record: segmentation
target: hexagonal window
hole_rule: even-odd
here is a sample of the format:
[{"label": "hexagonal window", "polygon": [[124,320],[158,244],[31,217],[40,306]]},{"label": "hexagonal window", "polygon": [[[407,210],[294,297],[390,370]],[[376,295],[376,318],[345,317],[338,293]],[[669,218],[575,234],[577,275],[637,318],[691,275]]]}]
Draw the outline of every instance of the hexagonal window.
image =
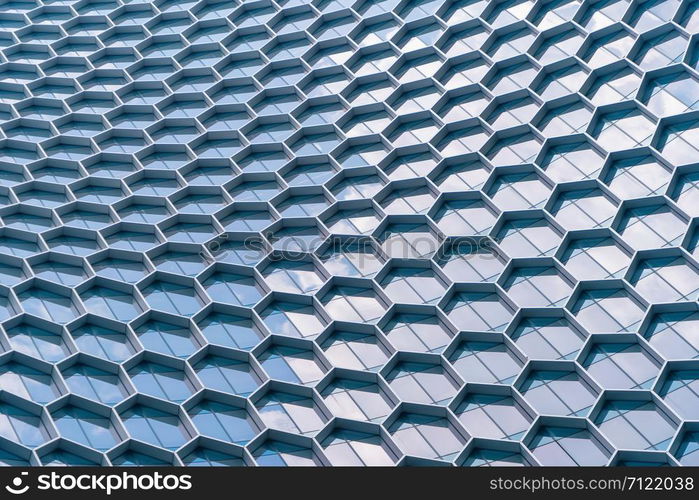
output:
[{"label": "hexagonal window", "polygon": [[207,222],[201,222],[194,220],[187,222],[184,219],[180,218],[178,223],[176,218],[173,224],[162,228],[163,235],[171,242],[188,243],[204,243],[217,235],[218,231],[215,226]]},{"label": "hexagonal window", "polygon": [[676,202],[678,206],[691,216],[695,216],[699,215],[699,211],[697,208],[699,189],[699,173],[695,172],[691,172],[686,174],[676,176],[676,182],[674,188],[667,194]]},{"label": "hexagonal window", "polygon": [[635,207],[631,207],[624,211],[617,225],[617,230],[630,245],[639,250],[677,246],[681,240],[687,228],[687,221],[667,204],[662,204],[643,205]]},{"label": "hexagonal window", "polygon": [[338,234],[361,235],[366,235],[373,232],[380,223],[382,216],[374,208],[370,206],[366,208],[356,207],[348,208],[344,209],[342,203],[336,204],[336,211],[328,218],[322,220],[331,233]]},{"label": "hexagonal window", "polygon": [[129,391],[116,371],[106,371],[102,369],[82,363],[78,363],[64,369],[61,372],[66,383],[71,392],[106,405],[113,405],[119,403],[129,395]]},{"label": "hexagonal window", "polygon": [[105,451],[112,448],[123,439],[119,432],[112,422],[110,415],[101,415],[77,406],[68,405],[52,413],[52,418],[59,432],[62,437],[100,451]]},{"label": "hexagonal window", "polygon": [[45,454],[40,457],[41,463],[44,466],[91,466],[93,467],[103,465],[95,461],[84,456],[83,455],[87,454],[83,448],[77,449],[77,454],[64,449],[65,444],[62,444],[54,450]]},{"label": "hexagonal window", "polygon": [[130,357],[135,353],[137,349],[133,345],[130,339],[123,331],[119,331],[108,327],[97,324],[94,317],[87,316],[85,321],[71,327],[70,334],[78,348],[82,351],[97,357],[119,363]]},{"label": "hexagonal window", "polygon": [[372,433],[343,429],[336,429],[319,443],[333,466],[387,466],[394,465],[398,458],[396,454],[384,440],[379,433]]},{"label": "hexagonal window", "polygon": [[263,380],[249,362],[215,355],[209,355],[192,366],[199,379],[205,387],[222,392],[234,394],[243,397],[247,397],[253,392],[262,384]]},{"label": "hexagonal window", "polygon": [[631,294],[623,288],[612,288],[589,289],[581,291],[575,302],[571,307],[571,311],[579,322],[584,327],[591,333],[602,333],[633,332],[637,330],[645,312],[645,307]]},{"label": "hexagonal window", "polygon": [[97,275],[123,282],[128,284],[132,284],[139,281],[150,272],[144,263],[141,255],[133,255],[134,259],[109,257],[107,253],[101,260],[91,262],[91,266]]},{"label": "hexagonal window", "polygon": [[435,200],[435,195],[428,186],[421,186],[400,188],[396,186],[391,190],[385,193],[387,195],[380,200],[380,205],[386,214],[425,214]]},{"label": "hexagonal window", "polygon": [[696,299],[699,292],[699,272],[696,267],[681,254],[664,257],[648,258],[637,261],[632,275],[628,278],[630,282],[641,295],[652,302],[692,301]]},{"label": "hexagonal window", "polygon": [[321,333],[325,326],[326,322],[313,305],[275,300],[260,312],[260,316],[272,333],[288,336],[304,338],[314,337]]},{"label": "hexagonal window", "polygon": [[639,42],[643,41],[643,43],[637,43],[638,50],[633,55],[633,59],[643,70],[648,71],[669,66],[681,62],[687,49],[688,41],[683,34],[676,30],[672,29],[664,29],[656,36],[643,40],[644,37],[639,38]]},{"label": "hexagonal window", "polygon": [[536,172],[528,171],[517,173],[506,173],[493,178],[492,182],[487,191],[488,194],[498,208],[505,210],[511,210],[539,208],[543,206],[550,194],[551,188]]},{"label": "hexagonal window", "polygon": [[379,421],[390,413],[395,403],[380,385],[370,381],[357,380],[340,378],[334,378],[319,391],[329,409],[335,416],[368,421]]},{"label": "hexagonal window", "polygon": [[695,146],[699,137],[699,120],[694,120],[669,124],[660,133],[657,149],[661,152],[662,156],[673,164],[677,166],[694,162],[699,149]]},{"label": "hexagonal window", "polygon": [[260,430],[258,425],[245,408],[240,407],[213,400],[203,400],[188,410],[189,415],[198,431],[203,435],[216,439],[240,445],[246,445]]},{"label": "hexagonal window", "polygon": [[29,277],[29,276],[21,264],[21,262],[7,259],[5,263],[0,262],[0,279],[5,286],[13,286]]},{"label": "hexagonal window", "polygon": [[185,316],[192,316],[204,306],[209,300],[204,297],[202,297],[195,287],[190,285],[167,281],[163,279],[156,279],[142,289],[143,296],[147,303],[154,309],[174,314]]},{"label": "hexagonal window", "polygon": [[600,145],[608,151],[616,151],[636,148],[649,145],[655,130],[655,123],[638,109],[626,109],[619,111],[613,111],[600,116],[591,133]]},{"label": "hexagonal window", "polygon": [[495,238],[499,246],[504,252],[513,257],[539,257],[552,255],[557,248],[562,237],[558,229],[551,224],[545,217],[539,218],[514,218],[504,221]]},{"label": "hexagonal window", "polygon": [[0,436],[14,443],[18,443],[27,447],[34,448],[43,444],[51,439],[51,435],[41,416],[6,402],[0,402],[0,421],[3,424],[0,430]]},{"label": "hexagonal window", "polygon": [[5,391],[35,402],[41,404],[46,404],[56,399],[61,395],[61,391],[55,382],[51,374],[33,367],[12,361],[2,365],[2,374],[0,374],[0,388]]},{"label": "hexagonal window", "polygon": [[257,281],[254,276],[220,271],[216,271],[205,279],[201,284],[207,293],[214,301],[247,307],[250,307],[259,301],[265,294],[265,290]]},{"label": "hexagonal window", "polygon": [[130,321],[142,313],[143,309],[131,291],[123,291],[118,289],[96,285],[81,293],[81,298],[88,312],[97,316],[107,317],[119,321]]},{"label": "hexagonal window", "polygon": [[61,330],[50,325],[43,325],[39,322],[28,317],[14,321],[4,326],[12,348],[27,355],[53,363],[61,360],[71,354],[70,349],[63,336]]},{"label": "hexagonal window", "polygon": [[631,261],[630,253],[612,237],[603,236],[592,238],[577,238],[569,242],[561,253],[559,258],[566,268],[576,279],[583,280],[621,278]]},{"label": "hexagonal window", "polygon": [[362,328],[344,329],[336,325],[328,333],[323,335],[323,341],[319,337],[318,342],[326,357],[334,366],[364,371],[378,371],[389,358],[391,352],[389,348],[373,329],[367,330]]},{"label": "hexagonal window", "polygon": [[440,243],[439,238],[431,229],[427,224],[415,223],[390,223],[378,237],[381,247],[388,256],[392,258],[428,258],[436,252]]},{"label": "hexagonal window", "polygon": [[236,349],[249,350],[258,344],[264,335],[251,318],[214,311],[208,313],[203,317],[196,320],[197,325],[208,342]]},{"label": "hexagonal window", "polygon": [[565,143],[546,148],[543,157],[537,161],[541,167],[551,179],[557,182],[579,181],[595,177],[602,168],[604,161],[604,155],[591,146],[588,142],[572,142],[570,143]]},{"label": "hexagonal window", "polygon": [[690,369],[682,369],[680,364],[677,369],[671,368],[664,377],[662,383],[656,390],[659,395],[667,405],[675,411],[681,418],[689,420],[696,420],[699,413],[699,370],[693,368],[697,365],[692,364]]},{"label": "hexagonal window", "polygon": [[403,303],[436,304],[445,292],[449,284],[445,279],[430,268],[418,267],[409,267],[401,265],[392,265],[379,283],[391,301]]},{"label": "hexagonal window", "polygon": [[306,447],[296,444],[289,443],[282,441],[268,439],[251,453],[259,466],[319,466],[323,463],[310,446]]},{"label": "hexagonal window", "polygon": [[597,399],[598,391],[586,378],[576,373],[573,369],[567,370],[563,367],[571,365],[562,365],[560,370],[534,369],[530,370],[517,386],[528,403],[538,412],[545,415],[576,416],[586,416]]},{"label": "hexagonal window", "polygon": [[614,389],[649,389],[655,380],[660,367],[660,362],[640,344],[636,342],[625,343],[597,341],[591,344],[585,357],[581,362],[582,366],[605,388]]},{"label": "hexagonal window", "polygon": [[699,82],[686,71],[682,70],[673,73],[661,75],[654,78],[649,79],[646,90],[643,95],[639,96],[640,100],[646,104],[649,110],[659,116],[664,116],[675,115],[694,110],[699,108],[699,103],[694,97],[699,90]]},{"label": "hexagonal window", "polygon": [[307,225],[303,223],[300,225],[292,225],[294,224],[283,225],[276,229],[266,234],[274,249],[294,254],[312,252],[322,243],[325,238],[324,234],[315,220],[313,224]]},{"label": "hexagonal window", "polygon": [[524,406],[507,391],[497,391],[493,393],[481,392],[476,389],[468,391],[454,406],[454,412],[469,433],[474,436],[495,439],[519,440],[529,428],[533,420],[530,410]]},{"label": "hexagonal window", "polygon": [[462,236],[479,236],[487,234],[492,228],[498,216],[497,209],[480,197],[459,199],[460,197],[446,195],[442,200],[437,202],[432,211],[432,217],[445,235]]},{"label": "hexagonal window", "polygon": [[110,458],[111,464],[118,466],[170,466],[172,463],[152,455],[148,453],[142,453],[132,449],[128,449],[118,456]]},{"label": "hexagonal window", "polygon": [[[45,288],[49,285],[39,284],[34,285],[17,294],[20,303],[25,312],[38,317],[60,324],[68,323],[79,316],[80,312],[73,300],[70,294],[67,290],[57,290],[62,293],[56,293]],[[4,303],[1,308],[7,317],[16,314],[14,308],[7,298],[0,301]]]},{"label": "hexagonal window", "polygon": [[531,359],[546,359],[561,360],[574,358],[583,346],[587,333],[567,319],[562,312],[554,312],[550,315],[539,315],[534,311],[519,319],[509,335],[520,350]]},{"label": "hexagonal window", "polygon": [[617,212],[617,205],[599,188],[578,190],[567,190],[560,193],[553,201],[550,207],[550,211],[557,221],[568,230],[590,229],[609,226]]},{"label": "hexagonal window", "polygon": [[678,426],[674,419],[660,406],[651,399],[640,398],[632,399],[607,396],[602,401],[599,411],[593,420],[595,424],[610,440],[616,447],[624,449],[649,450],[667,450]]},{"label": "hexagonal window", "polygon": [[682,439],[677,449],[674,453],[680,463],[685,466],[692,466],[697,464],[697,455],[696,451],[697,447],[697,443],[699,443],[699,432],[693,431],[694,432],[685,431],[682,436]]},{"label": "hexagonal window", "polygon": [[142,404],[138,404],[123,411],[120,416],[128,433],[135,439],[170,450],[174,450],[180,447],[192,438],[190,432],[177,415]]},{"label": "hexagonal window", "polygon": [[133,326],[134,331],[139,340],[147,350],[151,350],[166,355],[184,358],[190,355],[200,347],[199,342],[193,334],[187,322],[183,322],[180,318],[173,317],[171,320],[166,318],[160,319],[155,315],[151,315],[150,318],[139,324]]},{"label": "hexagonal window", "polygon": [[423,352],[433,352],[440,353],[452,340],[454,333],[449,326],[445,325],[437,314],[421,314],[417,312],[409,312],[399,309],[386,321],[380,326],[389,341],[397,350]]},{"label": "hexagonal window", "polygon": [[513,265],[509,272],[502,279],[502,286],[514,302],[523,307],[560,307],[564,305],[572,292],[575,283],[554,265],[533,266],[529,265]]},{"label": "hexagonal window", "polygon": [[[111,248],[135,251],[146,251],[160,243],[159,239],[155,232],[151,230],[121,230],[120,231],[118,225],[116,230],[105,235],[105,240]],[[60,242],[61,247],[65,245],[80,251],[81,253],[90,254],[97,250],[96,244],[93,249],[88,246],[91,242],[83,239],[71,239],[69,240]],[[53,249],[60,252],[60,246]]]},{"label": "hexagonal window", "polygon": [[474,447],[464,459],[462,466],[471,467],[491,467],[496,466],[517,467],[532,466],[532,461],[525,457],[521,452],[517,451],[504,450],[498,449],[494,446],[490,447],[482,446]]},{"label": "hexagonal window", "polygon": [[254,402],[263,422],[271,428],[302,435],[313,435],[324,427],[329,418],[311,397],[300,393],[296,394],[278,391],[268,391]]},{"label": "hexagonal window", "polygon": [[459,291],[458,288],[452,296],[448,298],[443,308],[445,312],[456,326],[462,330],[470,331],[497,332],[503,331],[514,314],[514,309],[511,304],[503,299],[496,289],[490,286],[486,288],[480,286],[467,290]]},{"label": "hexagonal window", "polygon": [[194,383],[183,369],[148,361],[143,361],[128,370],[128,374],[135,387],[141,392],[152,396],[179,403],[187,399],[195,393],[197,389]]},{"label": "hexagonal window", "polygon": [[646,329],[643,334],[653,348],[657,350],[662,356],[668,359],[690,359],[699,357],[699,344],[694,338],[694,333],[699,325],[699,312],[691,308],[687,308],[683,310],[671,310],[664,312],[659,312],[651,315]]},{"label": "hexagonal window", "polygon": [[[562,427],[554,425],[546,425],[540,427],[527,446],[542,465],[553,465],[560,466],[564,464],[568,466],[602,466],[608,463],[610,456],[608,445],[600,440],[582,424],[578,426]],[[580,421],[570,421],[576,424]]]},{"label": "hexagonal window", "polygon": [[285,292],[306,294],[315,292],[324,284],[325,278],[320,271],[312,261],[304,261],[281,259],[274,259],[260,271],[266,282],[273,290]]},{"label": "hexagonal window", "polygon": [[350,276],[360,278],[371,278],[380,270],[383,265],[383,261],[376,251],[369,243],[355,242],[350,241],[346,242],[339,240],[333,239],[327,249],[320,254],[319,258],[323,264],[324,268],[334,275],[345,276]]},{"label": "hexagonal window", "polygon": [[604,183],[608,185],[612,192],[621,198],[638,198],[656,195],[663,193],[670,181],[672,173],[652,155],[643,155],[626,158],[620,158],[611,161],[603,178]]},{"label": "hexagonal window", "polygon": [[[243,232],[260,231],[270,225],[274,221],[274,217],[270,212],[268,207],[260,210],[255,209],[251,210],[240,210],[234,209],[231,214],[221,217],[219,221],[225,230],[232,232]],[[254,190],[256,186],[249,186]]]},{"label": "hexagonal window", "polygon": [[384,313],[388,306],[382,297],[377,294],[371,287],[347,286],[336,285],[327,291],[320,300],[328,314],[332,319],[340,321],[352,321],[362,323],[376,323]]},{"label": "hexagonal window", "polygon": [[295,384],[312,385],[322,378],[327,371],[327,369],[311,349],[281,345],[273,345],[257,355],[257,359],[266,373],[271,379],[289,382]]},{"label": "hexagonal window", "polygon": [[456,378],[447,370],[439,364],[431,362],[407,361],[398,361],[390,370],[386,370],[385,378],[391,387],[402,400],[427,404],[446,405],[456,394],[462,382]]},{"label": "hexagonal window", "polygon": [[222,466],[228,467],[231,466],[243,466],[247,465],[242,458],[222,451],[209,448],[203,446],[199,446],[191,452],[182,458],[183,464],[187,466],[201,467]]},{"label": "hexagonal window", "polygon": [[463,340],[454,345],[445,355],[456,371],[467,381],[477,383],[485,383],[510,384],[520,372],[523,364],[522,360],[518,357],[506,343],[477,340]]},{"label": "hexagonal window", "polygon": [[462,282],[493,282],[497,280],[505,265],[503,258],[491,239],[487,238],[477,239],[466,238],[464,239],[456,239],[446,243],[446,245],[436,256],[437,263],[451,280]]},{"label": "hexagonal window", "polygon": [[447,461],[454,459],[464,446],[467,440],[465,433],[452,424],[447,418],[436,415],[402,412],[388,428],[389,433],[403,452],[411,456],[428,458]]}]

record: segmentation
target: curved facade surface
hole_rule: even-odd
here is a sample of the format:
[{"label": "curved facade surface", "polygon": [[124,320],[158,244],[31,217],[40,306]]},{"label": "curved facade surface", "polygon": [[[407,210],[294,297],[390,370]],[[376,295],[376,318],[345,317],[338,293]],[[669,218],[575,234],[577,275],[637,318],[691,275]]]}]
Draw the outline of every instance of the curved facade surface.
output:
[{"label": "curved facade surface", "polygon": [[699,2],[675,0],[277,0],[11,0],[0,5],[0,461],[8,464],[195,465],[540,465],[699,464],[699,25]]}]

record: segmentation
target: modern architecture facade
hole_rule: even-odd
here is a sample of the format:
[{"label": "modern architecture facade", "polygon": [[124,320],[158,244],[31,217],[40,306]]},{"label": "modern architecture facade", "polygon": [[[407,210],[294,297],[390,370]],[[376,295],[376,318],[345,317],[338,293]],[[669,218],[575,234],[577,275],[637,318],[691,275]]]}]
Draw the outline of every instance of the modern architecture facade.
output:
[{"label": "modern architecture facade", "polygon": [[633,465],[699,465],[699,1],[670,0],[7,0],[0,7],[0,460],[9,465]]}]

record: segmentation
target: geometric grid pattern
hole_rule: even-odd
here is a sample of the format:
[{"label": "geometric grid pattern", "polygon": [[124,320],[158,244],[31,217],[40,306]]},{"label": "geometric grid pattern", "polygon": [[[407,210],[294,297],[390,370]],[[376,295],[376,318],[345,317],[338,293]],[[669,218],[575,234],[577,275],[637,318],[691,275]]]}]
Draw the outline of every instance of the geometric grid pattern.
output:
[{"label": "geometric grid pattern", "polygon": [[13,0],[0,6],[0,461],[7,464],[198,465],[699,465],[699,4],[691,0],[561,0]]}]

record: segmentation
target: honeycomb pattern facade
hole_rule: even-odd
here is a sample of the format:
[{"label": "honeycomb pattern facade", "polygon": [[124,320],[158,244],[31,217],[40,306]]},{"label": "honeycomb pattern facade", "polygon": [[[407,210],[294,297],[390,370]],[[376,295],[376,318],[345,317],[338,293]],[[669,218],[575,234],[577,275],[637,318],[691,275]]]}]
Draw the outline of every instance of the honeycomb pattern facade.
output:
[{"label": "honeycomb pattern facade", "polygon": [[6,464],[66,465],[699,465],[699,2],[682,0],[6,0],[0,8],[0,461]]}]

